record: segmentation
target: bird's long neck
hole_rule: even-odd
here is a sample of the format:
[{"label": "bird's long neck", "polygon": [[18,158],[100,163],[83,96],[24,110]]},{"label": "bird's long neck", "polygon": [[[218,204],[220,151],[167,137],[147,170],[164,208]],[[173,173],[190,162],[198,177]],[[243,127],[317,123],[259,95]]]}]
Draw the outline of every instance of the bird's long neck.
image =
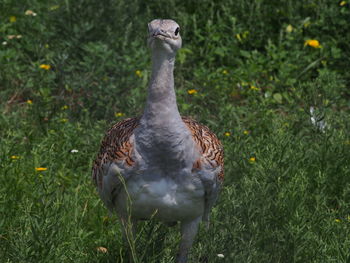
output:
[{"label": "bird's long neck", "polygon": [[148,95],[145,110],[140,120],[140,124],[135,133],[136,148],[146,162],[152,167],[156,167],[172,171],[176,171],[185,167],[192,165],[192,162],[196,155],[194,144],[190,131],[182,120],[176,102],[176,97],[174,87],[174,79],[173,74],[175,58],[161,53],[155,53],[152,57],[152,75],[148,91]]},{"label": "bird's long neck", "polygon": [[178,109],[176,101],[176,96],[174,88],[174,77],[173,73],[174,69],[175,57],[167,55],[163,52],[154,52],[152,55],[152,72],[150,84],[148,90],[148,95],[146,105],[144,112],[143,118],[151,121],[155,119],[161,120],[159,119],[169,120],[180,119],[180,115]]}]

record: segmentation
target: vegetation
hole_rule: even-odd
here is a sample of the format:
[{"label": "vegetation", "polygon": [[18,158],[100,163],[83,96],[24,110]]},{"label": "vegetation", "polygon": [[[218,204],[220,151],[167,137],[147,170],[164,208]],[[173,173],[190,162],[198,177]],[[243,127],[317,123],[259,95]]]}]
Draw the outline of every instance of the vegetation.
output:
[{"label": "vegetation", "polygon": [[[213,212],[210,229],[202,227],[191,254],[191,262],[350,262],[350,139],[349,128],[350,92],[350,63],[349,2],[330,0],[288,0],[274,1],[260,0],[190,1],[92,0],[18,1],[2,0],[0,11],[0,128],[1,143],[0,148],[0,262],[127,262],[116,216],[109,216],[91,182],[90,169],[104,132],[111,124],[124,118],[142,113],[150,71],[150,56],[146,46],[147,23],[154,18],[172,18],[181,25],[183,46],[177,57],[175,77],[179,108],[183,115],[189,115],[207,125],[217,134],[224,144],[226,177],[221,196]],[[179,237],[177,226],[170,228],[156,222],[144,222],[133,248],[135,262],[173,262]]]}]

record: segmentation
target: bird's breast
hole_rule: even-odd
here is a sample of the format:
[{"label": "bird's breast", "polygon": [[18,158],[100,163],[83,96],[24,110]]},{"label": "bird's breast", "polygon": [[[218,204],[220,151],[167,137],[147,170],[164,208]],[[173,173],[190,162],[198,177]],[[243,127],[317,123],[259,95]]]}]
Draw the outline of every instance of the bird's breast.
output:
[{"label": "bird's breast", "polygon": [[167,222],[180,221],[197,217],[203,214],[204,206],[204,189],[202,184],[199,179],[193,176],[186,178],[173,178],[170,176],[165,176],[144,174],[142,175],[136,175],[129,179],[126,184],[126,189],[121,190],[116,204],[117,210],[123,213],[131,212],[133,217],[143,219],[155,218]]}]

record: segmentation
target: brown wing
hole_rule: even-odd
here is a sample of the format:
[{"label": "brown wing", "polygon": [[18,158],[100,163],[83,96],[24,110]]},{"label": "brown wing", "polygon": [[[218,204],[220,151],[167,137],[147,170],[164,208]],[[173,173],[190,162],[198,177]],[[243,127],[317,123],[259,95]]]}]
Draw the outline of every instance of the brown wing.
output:
[{"label": "brown wing", "polygon": [[119,122],[112,126],[107,132],[101,144],[100,150],[98,155],[94,162],[93,166],[92,177],[96,185],[101,186],[102,182],[102,176],[98,176],[100,170],[102,169],[103,165],[109,162],[124,162],[124,165],[131,166],[135,163],[131,156],[133,150],[133,146],[131,142],[130,143],[130,138],[133,133],[134,129],[139,125],[139,117],[134,118],[129,118]]},{"label": "brown wing", "polygon": [[197,160],[193,165],[193,169],[200,169],[203,162],[209,163],[213,168],[217,167],[221,167],[220,173],[218,175],[218,179],[222,182],[224,178],[224,156],[223,147],[221,143],[215,134],[209,130],[209,128],[188,117],[182,117],[182,119],[187,126],[190,130],[193,138],[198,147],[202,153],[202,157]]}]

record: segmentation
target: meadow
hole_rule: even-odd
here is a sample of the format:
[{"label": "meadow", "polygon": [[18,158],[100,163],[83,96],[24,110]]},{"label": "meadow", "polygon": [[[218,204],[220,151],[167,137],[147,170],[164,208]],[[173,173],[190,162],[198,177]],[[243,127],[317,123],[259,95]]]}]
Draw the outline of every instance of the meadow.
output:
[{"label": "meadow", "polygon": [[[176,56],[175,82],[180,113],[194,118],[206,125],[218,135],[225,148],[225,182],[219,199],[213,211],[209,230],[201,227],[190,256],[191,262],[260,262],[340,263],[350,262],[350,91],[350,34],[349,29],[350,1],[322,0],[283,0],[279,1],[257,0],[196,1],[84,0],[22,1],[2,0],[0,6],[0,262],[128,262],[117,218],[109,214],[99,198],[91,179],[91,166],[105,131],[114,123],[125,118],[142,114],[150,72],[150,55],[146,45],[147,23],[155,18],[171,18],[180,23],[183,47]],[[178,226],[170,228],[159,223],[151,221],[142,223],[133,247],[135,263],[173,263],[179,240]]]}]

